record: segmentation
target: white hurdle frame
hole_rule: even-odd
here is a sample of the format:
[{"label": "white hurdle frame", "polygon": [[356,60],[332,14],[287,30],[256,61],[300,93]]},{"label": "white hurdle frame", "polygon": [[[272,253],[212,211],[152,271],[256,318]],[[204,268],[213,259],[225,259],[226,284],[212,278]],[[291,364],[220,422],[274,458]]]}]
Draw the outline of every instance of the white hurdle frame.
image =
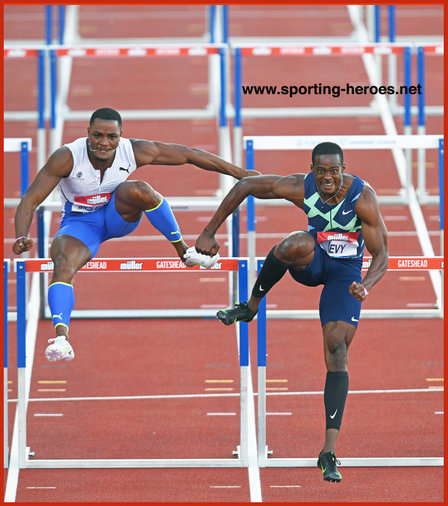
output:
[{"label": "white hurdle frame", "polygon": [[[274,452],[269,449],[266,443],[266,341],[267,334],[266,315],[266,296],[260,302],[257,317],[257,370],[258,392],[258,412],[257,417],[258,445],[257,450],[259,467],[316,467],[316,458],[273,458],[269,456]],[[443,457],[381,457],[377,458],[339,458],[343,467],[381,467],[404,466],[443,466],[444,462]],[[389,270],[414,270],[415,268],[405,266],[409,264],[408,260],[417,260],[421,263],[426,261],[426,268],[424,263],[417,269],[443,269],[443,257],[428,258],[412,257],[391,257],[389,261]],[[257,266],[259,271],[265,259],[258,259]],[[366,262],[364,262],[363,270],[367,270]],[[405,261],[400,265],[400,259]]]},{"label": "white hurdle frame", "polygon": [[[239,331],[240,399],[240,443],[233,452],[234,458],[164,459],[36,459],[30,458],[33,454],[27,446],[27,425],[26,421],[28,400],[26,393],[26,376],[32,372],[27,370],[26,355],[26,281],[28,272],[49,272],[54,268],[51,259],[33,258],[29,259],[15,259],[14,266],[17,279],[17,341],[18,395],[17,411],[18,423],[18,453],[19,469],[40,468],[199,468],[248,467],[249,455],[248,393],[249,375],[249,356],[248,323],[240,322],[238,327]],[[158,272],[199,272],[203,274],[207,272],[226,271],[238,273],[239,296],[243,301],[247,296],[247,258],[221,258],[213,269],[205,269],[198,266],[188,268],[179,259],[167,258],[98,258],[87,263],[80,272],[137,272],[141,273]],[[162,265],[169,261],[169,265]]]},{"label": "white hurdle frame", "polygon": [[[255,168],[254,159],[255,151],[272,150],[311,150],[318,144],[322,142],[333,142],[339,145],[343,150],[352,149],[389,149],[393,152],[404,148],[417,149],[438,149],[443,155],[443,135],[354,135],[332,136],[292,136],[244,136],[244,145],[246,156],[246,169],[251,170]],[[442,286],[440,273],[429,271],[436,298],[435,309],[407,310],[366,310],[362,313],[364,318],[415,318],[419,317],[428,318],[443,318]],[[255,228],[255,200],[260,205],[268,205],[269,200],[259,200],[250,195],[247,199],[248,231],[249,283],[251,287],[255,278],[256,237]],[[408,174],[399,174],[401,186],[399,197],[406,194],[409,207],[414,221],[418,220],[421,227],[426,227],[422,215],[415,210],[418,206],[415,190]],[[301,318],[318,317],[317,311],[299,310],[292,311],[270,310],[268,316],[274,318]],[[433,257],[434,253],[429,240],[423,237],[423,231],[416,225],[423,251],[424,257]],[[272,199],[270,203],[291,204],[283,199]],[[443,170],[443,156],[439,156],[439,163]],[[378,199],[381,205],[381,195]],[[443,200],[443,186],[441,190]]]}]

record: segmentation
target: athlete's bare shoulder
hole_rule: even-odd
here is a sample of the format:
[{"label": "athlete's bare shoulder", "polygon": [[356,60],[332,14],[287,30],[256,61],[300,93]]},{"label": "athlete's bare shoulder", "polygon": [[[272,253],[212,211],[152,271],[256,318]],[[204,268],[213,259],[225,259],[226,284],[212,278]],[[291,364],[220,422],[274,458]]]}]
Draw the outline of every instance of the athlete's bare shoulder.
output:
[{"label": "athlete's bare shoulder", "polygon": [[284,198],[289,201],[293,203],[299,207],[303,207],[304,193],[304,183],[306,175],[300,173],[296,173],[286,176],[282,177],[277,180],[274,185],[273,190],[278,196]]},{"label": "athlete's bare shoulder", "polygon": [[68,177],[73,168],[73,156],[71,150],[66,146],[61,146],[52,153],[45,164],[42,168],[43,173],[53,176],[62,177],[60,178]]}]

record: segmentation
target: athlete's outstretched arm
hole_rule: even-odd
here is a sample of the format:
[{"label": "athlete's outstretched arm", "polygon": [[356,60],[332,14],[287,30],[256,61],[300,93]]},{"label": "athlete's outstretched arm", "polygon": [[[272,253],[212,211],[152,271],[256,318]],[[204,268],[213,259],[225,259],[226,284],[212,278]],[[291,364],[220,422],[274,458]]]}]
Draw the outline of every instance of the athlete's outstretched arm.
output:
[{"label": "athlete's outstretched arm", "polygon": [[205,170],[217,172],[232,176],[238,179],[249,176],[260,175],[258,171],[248,171],[230,163],[215,155],[206,151],[177,144],[169,144],[156,141],[151,141],[131,139],[138,166],[150,164],[155,165],[181,165],[189,163]]},{"label": "athlete's outstretched arm", "polygon": [[361,301],[365,299],[365,295],[364,288],[368,291],[381,279],[387,270],[388,264],[388,236],[386,228],[380,212],[378,201],[375,192],[369,185],[366,184],[356,204],[355,210],[357,215],[361,218],[362,224],[362,232],[367,249],[372,256],[371,264],[366,274],[361,283],[353,283],[350,287],[350,293]]},{"label": "athlete's outstretched arm", "polygon": [[303,181],[304,179],[304,174],[297,174],[285,177],[274,175],[258,176],[241,179],[229,192],[223,200],[215,213],[198,238],[195,246],[197,251],[205,254],[212,255],[217,253],[220,246],[215,237],[216,232],[225,220],[243,201],[247,196],[252,195],[257,198],[263,199],[284,198],[294,203],[299,207],[303,207],[304,187]]},{"label": "athlete's outstretched arm", "polygon": [[70,150],[66,147],[61,147],[51,155],[23,196],[17,208],[15,215],[15,228],[16,238],[22,238],[13,244],[13,250],[15,254],[20,254],[31,249],[33,245],[33,241],[27,237],[31,225],[35,210],[59,183],[62,177],[66,176],[70,173],[73,163],[73,159]]}]

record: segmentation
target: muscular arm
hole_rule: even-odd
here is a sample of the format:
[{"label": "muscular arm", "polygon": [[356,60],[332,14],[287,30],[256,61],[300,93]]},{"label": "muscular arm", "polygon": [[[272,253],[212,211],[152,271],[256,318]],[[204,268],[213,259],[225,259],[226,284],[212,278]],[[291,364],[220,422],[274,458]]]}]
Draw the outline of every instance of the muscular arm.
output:
[{"label": "muscular arm", "polygon": [[45,199],[58,184],[61,178],[69,175],[73,165],[73,161],[71,153],[69,149],[65,147],[61,147],[52,154],[44,166],[38,173],[36,177],[23,196],[17,208],[15,215],[15,229],[16,237],[20,237],[24,236],[26,238],[15,242],[13,246],[13,250],[15,254],[20,254],[31,249],[33,241],[27,237],[29,229],[31,225],[35,210]]},{"label": "muscular arm", "polygon": [[369,252],[372,256],[372,260],[368,270],[361,284],[357,283],[352,284],[349,291],[360,301],[365,299],[363,286],[369,291],[383,276],[387,270],[388,264],[388,234],[381,215],[378,202],[374,190],[366,184],[356,204],[355,210],[357,215],[361,218],[362,224],[362,231],[366,247]]},{"label": "muscular arm", "polygon": [[177,144],[168,144],[156,141],[151,141],[131,139],[138,167],[139,166],[150,164],[155,165],[181,165],[189,163],[205,170],[217,172],[232,176],[238,179],[252,175],[258,175],[259,173],[255,171],[247,171],[230,163],[211,153],[198,149],[191,148]]},{"label": "muscular arm", "polygon": [[241,179],[229,192],[223,200],[212,218],[196,241],[196,250],[202,253],[213,255],[217,253],[220,247],[215,238],[216,232],[225,220],[243,201],[249,195],[262,199],[283,198],[292,202],[299,207],[303,207],[304,189],[304,174],[296,174],[291,176],[283,177],[274,175],[258,176]]}]

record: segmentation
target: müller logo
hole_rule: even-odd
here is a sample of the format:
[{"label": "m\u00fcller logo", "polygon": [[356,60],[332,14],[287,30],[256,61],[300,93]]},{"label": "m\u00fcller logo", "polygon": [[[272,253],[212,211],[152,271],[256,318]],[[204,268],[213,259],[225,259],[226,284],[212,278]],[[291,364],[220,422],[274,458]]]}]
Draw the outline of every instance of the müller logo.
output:
[{"label": "m\u00fcller logo", "polygon": [[222,264],[221,262],[217,262],[216,264],[209,268],[202,266],[200,266],[200,269],[203,270],[221,270],[222,268]]},{"label": "m\u00fcller logo", "polygon": [[330,234],[327,238],[327,240],[341,240],[348,241],[350,236],[340,233],[339,234],[331,235]]},{"label": "m\u00fcller logo", "polygon": [[142,270],[143,267],[143,263],[139,262],[136,262],[135,260],[131,260],[120,264],[120,269],[123,270]]},{"label": "m\u00fcller logo", "polygon": [[87,203],[90,204],[98,204],[108,202],[108,196],[107,196],[98,195],[91,198],[87,198]]},{"label": "m\u00fcller logo", "polygon": [[48,261],[48,262],[41,264],[40,269],[40,270],[44,271],[48,271],[53,270],[54,266],[53,262],[52,261]]}]

